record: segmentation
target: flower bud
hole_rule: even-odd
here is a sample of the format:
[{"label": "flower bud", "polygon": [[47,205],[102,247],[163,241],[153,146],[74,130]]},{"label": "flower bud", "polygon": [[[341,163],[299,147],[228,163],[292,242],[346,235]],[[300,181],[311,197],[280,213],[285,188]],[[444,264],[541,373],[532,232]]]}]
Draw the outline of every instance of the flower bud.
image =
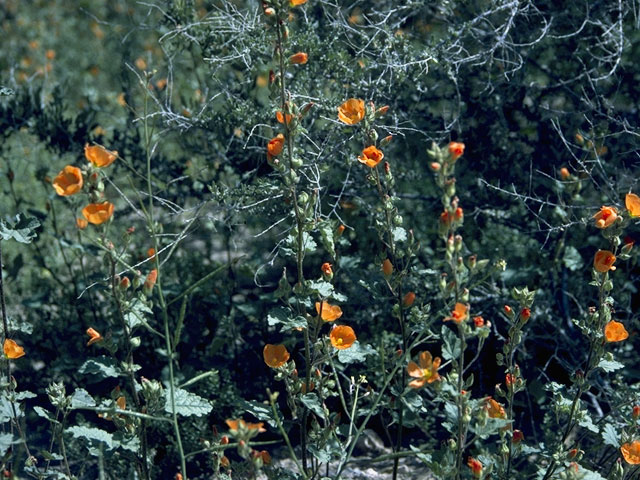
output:
[{"label": "flower bud", "polygon": [[125,276],[119,283],[119,288],[122,290],[127,290],[130,286],[131,283],[128,277]]},{"label": "flower bud", "polygon": [[379,117],[387,113],[390,107],[388,105],[384,105],[386,106],[381,107],[375,111],[375,116],[378,117]]},{"label": "flower bud", "polygon": [[523,323],[526,323],[529,319],[531,315],[531,312],[529,308],[523,308],[520,313],[520,317]]},{"label": "flower bud", "polygon": [[402,304],[404,308],[407,308],[412,306],[414,302],[416,297],[414,292],[408,292],[403,298]]},{"label": "flower bud", "polygon": [[389,135],[385,137],[380,141],[380,147],[384,147],[390,143],[392,141],[393,137],[392,135]]},{"label": "flower bud", "polygon": [[504,305],[503,309],[505,314],[510,318],[514,318],[514,314],[512,308],[508,305]]},{"label": "flower bud", "polygon": [[323,263],[321,267],[321,271],[325,280],[330,281],[333,277],[332,265],[330,263],[326,262],[324,263]]},{"label": "flower bud", "polygon": [[514,431],[513,429],[512,439],[512,443],[518,445],[516,444],[520,444],[524,439],[523,431],[516,429]]},{"label": "flower bud", "polygon": [[463,210],[461,207],[457,207],[454,213],[454,217],[455,221],[462,221],[463,219]]},{"label": "flower bud", "polygon": [[562,167],[559,172],[560,176],[563,181],[565,181],[569,179],[571,175],[569,171],[566,167]]},{"label": "flower bud", "polygon": [[389,259],[385,259],[382,264],[382,270],[385,277],[390,277],[393,272],[394,268],[392,263]]},{"label": "flower bud", "polygon": [[478,328],[483,327],[485,324],[484,318],[481,316],[477,316],[473,318],[474,325]]},{"label": "flower bud", "polygon": [[434,172],[438,172],[441,168],[441,164],[438,162],[432,162],[431,164],[430,162],[430,167]]},{"label": "flower bud", "polygon": [[636,420],[640,417],[640,406],[638,405],[634,405],[632,409],[632,417],[635,421]]},{"label": "flower bud", "polygon": [[346,227],[342,224],[338,226],[336,230],[336,236],[338,237],[342,235]]}]

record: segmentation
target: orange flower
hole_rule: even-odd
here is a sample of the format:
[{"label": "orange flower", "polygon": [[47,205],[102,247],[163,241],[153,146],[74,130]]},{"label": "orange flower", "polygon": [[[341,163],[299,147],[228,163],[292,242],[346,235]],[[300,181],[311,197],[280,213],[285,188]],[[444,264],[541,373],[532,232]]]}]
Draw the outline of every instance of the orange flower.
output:
[{"label": "orange flower", "polygon": [[339,306],[330,305],[328,302],[324,301],[323,300],[322,305],[318,302],[315,303],[315,307],[317,312],[325,322],[332,322],[341,317],[343,312]]},{"label": "orange flower", "polygon": [[612,265],[615,263],[616,259],[615,255],[611,252],[607,250],[598,250],[594,258],[594,267],[599,273],[604,273],[610,270],[615,271],[616,267]]},{"label": "orange flower", "polygon": [[293,7],[302,5],[306,3],[308,1],[306,0],[290,0],[290,6]]},{"label": "orange flower", "polygon": [[618,342],[627,339],[629,335],[625,328],[623,324],[614,320],[610,320],[604,327],[604,332],[605,338],[607,342]]},{"label": "orange flower", "polygon": [[259,433],[266,432],[266,429],[263,428],[264,424],[263,422],[255,423],[246,423],[243,419],[239,419],[235,420],[227,419],[225,422],[231,431],[238,431],[242,429],[249,430],[257,430]]},{"label": "orange flower", "polygon": [[286,121],[287,125],[290,124],[291,120],[294,117],[290,114],[282,115],[284,114],[280,111],[276,111],[276,119],[279,123],[283,124],[286,117]]},{"label": "orange flower", "polygon": [[596,213],[593,217],[595,220],[595,225],[597,228],[604,229],[609,227],[615,222],[618,217],[616,208],[612,207],[602,206],[599,212]]},{"label": "orange flower", "polygon": [[440,356],[433,359],[431,353],[427,351],[419,353],[419,365],[412,361],[408,363],[407,369],[409,376],[417,378],[408,383],[411,388],[420,388],[428,383],[430,384],[440,380],[440,377],[437,371],[441,363]]},{"label": "orange flower", "polygon": [[445,318],[444,321],[453,321],[458,324],[462,323],[462,322],[468,318],[468,306],[461,303],[456,303],[455,308],[452,312],[450,316]]},{"label": "orange flower", "polygon": [[278,368],[286,364],[290,357],[289,353],[284,345],[278,345],[266,344],[263,350],[263,357],[264,361],[269,367],[274,368]]},{"label": "orange flower", "polygon": [[356,336],[354,331],[351,327],[342,325],[340,326],[335,326],[332,330],[330,334],[330,340],[333,346],[337,349],[341,350],[350,348],[356,340]]},{"label": "orange flower", "polygon": [[9,339],[5,339],[3,347],[4,352],[7,358],[12,359],[16,359],[21,357],[25,355],[24,348],[20,346],[13,340]]},{"label": "orange flower", "polygon": [[477,316],[473,318],[473,323],[474,321],[475,326],[479,328],[484,326],[485,325],[485,321],[483,317],[481,316]]},{"label": "orange flower", "polygon": [[292,64],[306,64],[308,60],[308,56],[307,53],[303,52],[298,52],[291,56],[290,55],[289,62]]},{"label": "orange flower", "polygon": [[464,143],[456,142],[450,142],[448,146],[448,150],[452,159],[455,160],[461,156],[463,155],[465,147]]},{"label": "orange flower", "polygon": [[155,249],[152,247],[148,249],[146,253],[147,253],[147,257],[150,258],[154,257],[156,252],[155,253]]},{"label": "orange flower", "polygon": [[45,52],[45,56],[48,60],[52,60],[55,59],[56,55],[56,54],[55,50],[49,49]]},{"label": "orange flower", "polygon": [[89,146],[89,144],[85,144],[84,150],[86,159],[90,161],[93,165],[100,168],[109,166],[111,164],[115,161],[118,155],[118,151],[111,151],[107,150],[103,147],[98,145],[93,146]]},{"label": "orange flower", "polygon": [[506,413],[502,405],[491,397],[487,397],[485,407],[487,413],[490,418],[494,418],[505,419],[506,417]]},{"label": "orange flower", "polygon": [[86,206],[82,211],[84,217],[90,224],[98,225],[103,223],[110,219],[113,214],[114,210],[114,205],[109,202],[99,203],[101,204],[93,203]]},{"label": "orange flower", "polygon": [[483,466],[481,462],[469,456],[467,464],[471,470],[473,475],[478,478],[480,478],[482,474]]},{"label": "orange flower", "polygon": [[385,277],[389,277],[393,272],[394,268],[392,263],[389,259],[385,259],[383,262],[382,266],[382,270]]},{"label": "orange flower", "polygon": [[87,346],[89,346],[102,340],[103,338],[99,332],[92,328],[88,328],[86,332],[89,336],[90,338],[87,344]]},{"label": "orange flower", "polygon": [[350,125],[354,125],[363,120],[365,113],[365,105],[364,100],[351,98],[338,107],[338,119],[344,123]]},{"label": "orange flower", "polygon": [[570,176],[571,175],[569,171],[566,167],[562,167],[559,172],[561,177],[561,179],[566,181]]},{"label": "orange flower", "polygon": [[364,149],[361,156],[358,156],[358,160],[362,163],[372,168],[376,166],[384,157],[384,153],[373,145]]},{"label": "orange flower", "polygon": [[632,193],[630,193],[625,196],[625,205],[630,214],[631,217],[635,217],[640,216],[640,197]]},{"label": "orange flower", "polygon": [[622,445],[620,449],[623,456],[626,462],[633,465],[637,465],[640,464],[640,441],[635,441],[631,443],[626,443]]},{"label": "orange flower", "polygon": [[80,169],[71,165],[67,165],[55,178],[53,182],[53,186],[59,196],[69,196],[74,194],[80,192],[83,186],[83,177]]},{"label": "orange flower", "polygon": [[277,156],[282,152],[284,144],[285,138],[283,134],[279,134],[270,140],[267,146],[268,154],[272,156]]},{"label": "orange flower", "polygon": [[82,218],[77,218],[76,221],[76,226],[77,228],[82,230],[86,228],[88,225],[88,221]]},{"label": "orange flower", "polygon": [[332,266],[330,263],[326,262],[322,264],[321,269],[322,273],[328,276],[333,275]]}]

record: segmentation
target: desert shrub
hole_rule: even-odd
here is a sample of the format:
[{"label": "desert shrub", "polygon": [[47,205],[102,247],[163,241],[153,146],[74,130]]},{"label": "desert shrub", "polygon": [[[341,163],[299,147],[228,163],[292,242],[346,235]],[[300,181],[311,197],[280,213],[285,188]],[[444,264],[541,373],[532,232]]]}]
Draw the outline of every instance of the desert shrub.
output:
[{"label": "desert shrub", "polygon": [[[638,5],[633,2],[397,1],[287,1],[30,2],[8,1],[0,9],[4,38],[0,60],[0,160],[3,216],[0,222],[0,259],[4,357],[2,361],[0,459],[6,478],[66,478],[341,478],[357,456],[372,467],[391,460],[394,480],[405,457],[415,457],[437,478],[633,479],[638,475],[640,402],[635,377],[636,289],[635,220],[640,213],[636,182]],[[386,449],[378,456],[359,447],[368,431],[379,435]]]}]

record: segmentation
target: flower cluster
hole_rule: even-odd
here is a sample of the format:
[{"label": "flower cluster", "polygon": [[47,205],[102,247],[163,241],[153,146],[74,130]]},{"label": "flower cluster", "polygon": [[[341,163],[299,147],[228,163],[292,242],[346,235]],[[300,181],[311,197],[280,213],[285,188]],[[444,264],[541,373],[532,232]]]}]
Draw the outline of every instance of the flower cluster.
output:
[{"label": "flower cluster", "polygon": [[[76,223],[78,228],[83,229],[89,224],[98,225],[105,223],[114,215],[114,204],[104,200],[104,185],[99,176],[99,170],[112,164],[118,157],[118,151],[110,151],[99,145],[90,146],[86,144],[84,150],[85,157],[90,164],[84,171],[77,167],[70,165],[65,166],[53,180],[53,187],[59,196],[71,196],[81,192],[88,184],[88,192],[91,202],[83,208],[81,213],[84,218],[77,218]],[[83,181],[86,175],[88,182]]]}]

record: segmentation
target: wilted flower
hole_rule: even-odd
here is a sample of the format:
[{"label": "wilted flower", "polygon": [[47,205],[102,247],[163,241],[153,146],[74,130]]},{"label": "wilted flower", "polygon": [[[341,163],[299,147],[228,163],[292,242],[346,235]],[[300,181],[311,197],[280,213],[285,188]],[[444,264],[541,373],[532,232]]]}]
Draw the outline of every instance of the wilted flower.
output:
[{"label": "wilted flower", "polygon": [[339,306],[331,305],[326,301],[323,301],[321,305],[320,302],[316,302],[315,306],[317,313],[321,315],[322,320],[329,322],[334,321],[342,316],[342,311]]},{"label": "wilted flower", "polygon": [[344,123],[350,125],[356,124],[363,120],[365,113],[365,105],[364,100],[351,98],[338,107],[338,119]]},{"label": "wilted flower", "polygon": [[289,353],[284,345],[278,345],[266,344],[263,350],[263,355],[264,361],[269,367],[273,368],[277,368],[282,366],[286,364],[290,357]]},{"label": "wilted flower", "polygon": [[89,336],[90,338],[88,342],[87,341],[87,346],[89,346],[102,340],[102,338],[103,338],[99,332],[92,328],[88,328],[86,332]]},{"label": "wilted flower", "polygon": [[85,144],[84,151],[86,159],[90,161],[93,165],[100,168],[108,166],[115,161],[118,155],[118,151],[110,151],[101,146],[97,145],[93,146],[89,146],[89,144]]},{"label": "wilted flower", "polygon": [[468,306],[459,302],[455,304],[455,307],[450,316],[445,318],[444,321],[453,321],[458,324],[462,323],[462,322],[468,318]]},{"label": "wilted flower", "polygon": [[340,325],[333,328],[330,334],[330,340],[333,346],[337,349],[347,349],[351,347],[356,340],[356,336],[354,330],[348,326]]},{"label": "wilted flower", "polygon": [[114,210],[114,205],[108,201],[103,203],[93,203],[86,206],[84,208],[82,211],[83,216],[88,222],[92,224],[97,225],[101,224],[109,220],[113,214]]},{"label": "wilted flower", "polygon": [[440,380],[440,377],[437,371],[441,363],[440,356],[433,359],[431,353],[427,351],[419,353],[419,365],[412,361],[409,362],[407,367],[408,375],[416,379],[409,382],[409,386],[412,388],[420,388],[429,383],[433,383]]},{"label": "wilted flower", "polygon": [[372,145],[362,150],[362,155],[358,156],[358,160],[362,163],[372,168],[378,165],[384,157],[384,153]]},{"label": "wilted flower", "polygon": [[600,210],[593,217],[595,220],[595,225],[597,228],[604,229],[609,227],[615,222],[618,217],[616,208],[612,207],[602,206]]},{"label": "wilted flower", "polygon": [[25,355],[24,348],[18,345],[14,340],[10,339],[5,339],[3,347],[4,352],[7,358],[12,359],[16,359],[21,357]]},{"label": "wilted flower", "polygon": [[74,194],[80,192],[83,186],[83,177],[80,169],[71,165],[67,165],[55,178],[53,181],[53,186],[59,196],[69,196]]},{"label": "wilted flower", "polygon": [[594,260],[594,267],[598,272],[602,273],[606,272],[610,270],[615,271],[616,267],[612,265],[615,263],[616,259],[615,255],[611,252],[607,250],[598,250],[595,255]]},{"label": "wilted flower", "polygon": [[610,320],[604,327],[604,332],[605,338],[607,342],[618,342],[627,339],[629,335],[623,324],[614,320]]}]

